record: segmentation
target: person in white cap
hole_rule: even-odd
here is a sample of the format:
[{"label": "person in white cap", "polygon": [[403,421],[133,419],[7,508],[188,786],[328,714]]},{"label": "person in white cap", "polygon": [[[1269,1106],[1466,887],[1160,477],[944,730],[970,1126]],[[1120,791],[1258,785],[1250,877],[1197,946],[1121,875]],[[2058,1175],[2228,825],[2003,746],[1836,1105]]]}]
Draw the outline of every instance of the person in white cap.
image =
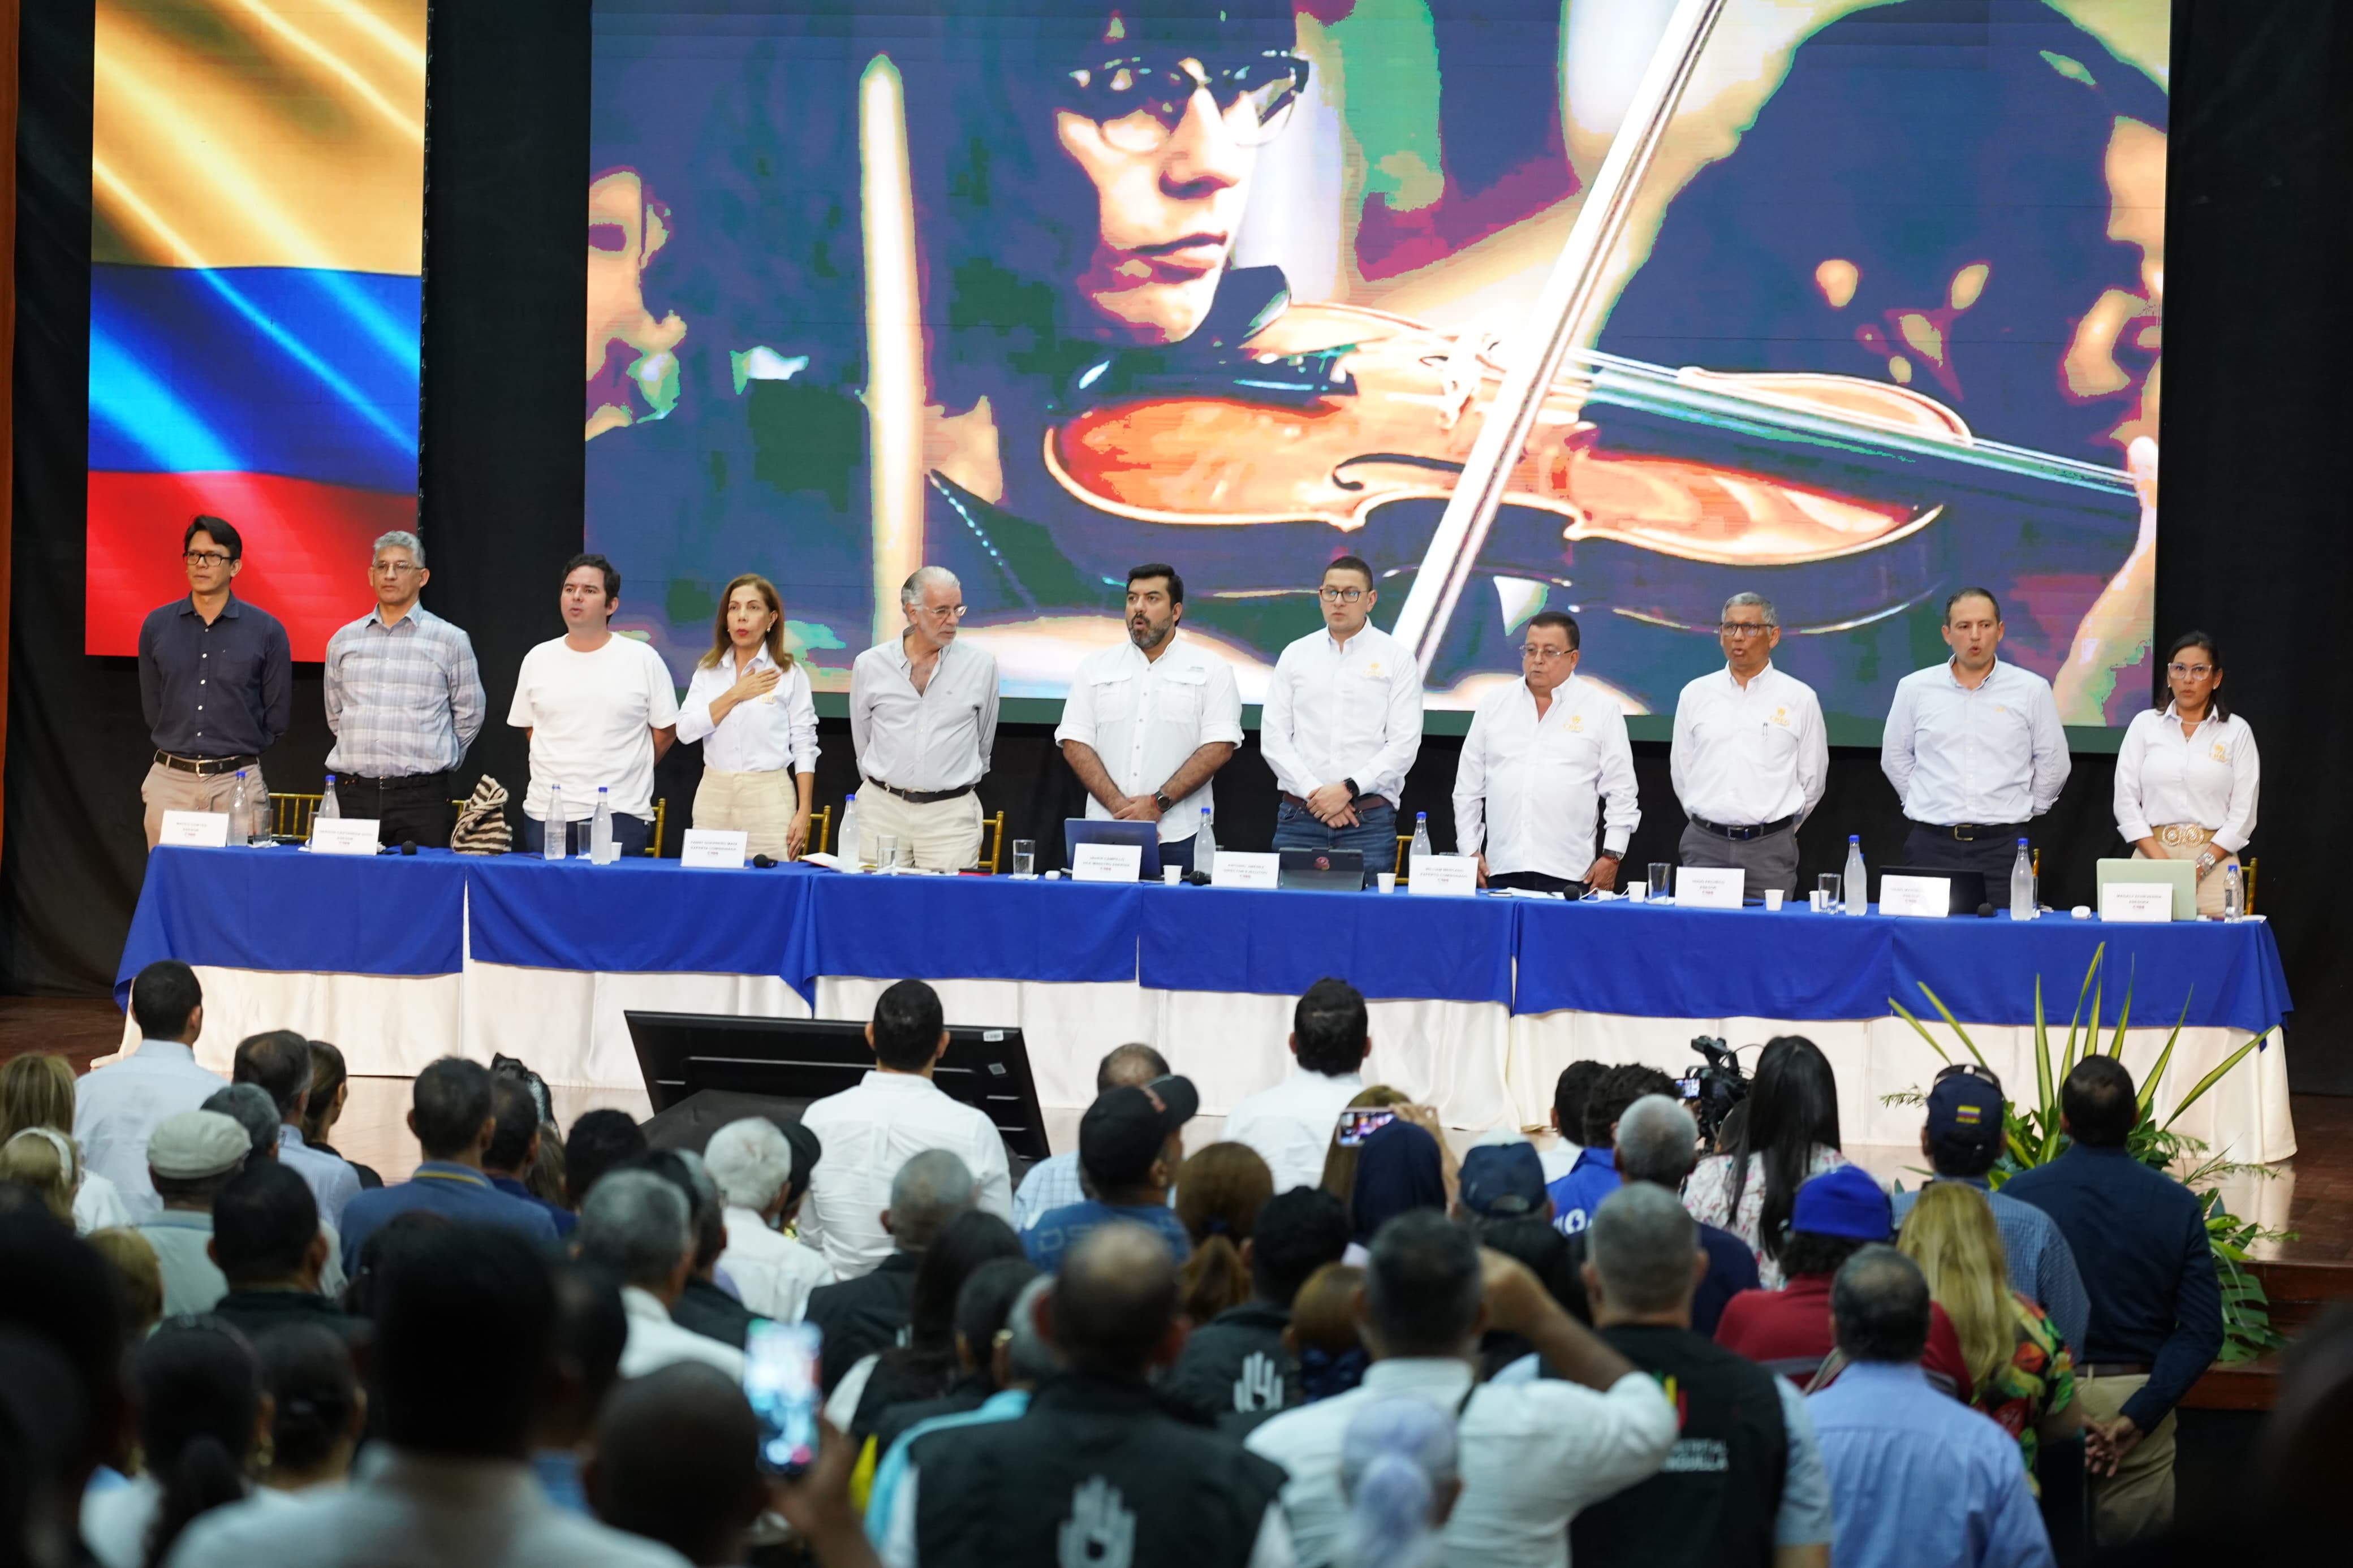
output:
[{"label": "person in white cap", "polygon": [[199,1110],[172,1114],[158,1126],[148,1142],[148,1172],[164,1209],[137,1226],[157,1254],[164,1292],[163,1311],[165,1317],[208,1311],[227,1292],[227,1279],[208,1255],[213,1228],[211,1206],[216,1192],[244,1168],[254,1140],[239,1121],[221,1112]]}]

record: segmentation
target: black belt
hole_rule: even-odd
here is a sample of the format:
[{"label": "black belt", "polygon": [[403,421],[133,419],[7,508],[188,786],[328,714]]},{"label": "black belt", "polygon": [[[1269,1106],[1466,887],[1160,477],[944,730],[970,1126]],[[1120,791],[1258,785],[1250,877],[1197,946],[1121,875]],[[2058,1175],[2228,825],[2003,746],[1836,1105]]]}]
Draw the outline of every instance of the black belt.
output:
[{"label": "black belt", "polygon": [[1686,816],[1689,823],[1707,833],[1737,842],[1752,841],[1793,826],[1796,819],[1793,815],[1768,823],[1746,826],[1733,826],[1720,825],[1693,816]]},{"label": "black belt", "polygon": [[339,784],[357,784],[381,788],[400,785],[427,784],[444,780],[448,776],[447,769],[437,772],[384,777],[380,777],[353,773],[340,773],[336,775]]},{"label": "black belt", "polygon": [[2014,840],[2027,836],[2028,824],[1970,824],[1939,825],[1915,823],[1915,826],[1940,837],[1947,837],[1957,842],[1974,842],[1982,839],[2007,838]]},{"label": "black belt", "polygon": [[258,767],[259,757],[252,755],[215,758],[185,757],[158,749],[154,753],[155,763],[171,770],[204,776]]},{"label": "black belt", "polygon": [[972,793],[976,787],[973,784],[944,791],[914,791],[903,790],[879,780],[869,778],[865,783],[913,805],[929,805],[957,798]]}]

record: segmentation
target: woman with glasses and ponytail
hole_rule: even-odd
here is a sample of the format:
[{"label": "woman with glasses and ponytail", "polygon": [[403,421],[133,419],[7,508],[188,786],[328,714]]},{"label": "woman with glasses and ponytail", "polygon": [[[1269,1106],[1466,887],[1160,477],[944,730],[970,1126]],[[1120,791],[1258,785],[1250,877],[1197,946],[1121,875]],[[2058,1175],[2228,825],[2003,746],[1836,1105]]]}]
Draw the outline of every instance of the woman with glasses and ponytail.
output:
[{"label": "woman with glasses and ponytail", "polygon": [[2213,637],[2200,630],[2174,638],[2164,663],[2169,701],[2136,716],[2121,743],[2116,766],[2114,808],[2119,832],[2138,858],[2189,860],[2196,864],[2198,913],[2210,918],[2224,914],[2228,877],[2254,829],[2260,781],[2259,752],[2247,721],[2232,713],[2222,693],[2224,668]]}]

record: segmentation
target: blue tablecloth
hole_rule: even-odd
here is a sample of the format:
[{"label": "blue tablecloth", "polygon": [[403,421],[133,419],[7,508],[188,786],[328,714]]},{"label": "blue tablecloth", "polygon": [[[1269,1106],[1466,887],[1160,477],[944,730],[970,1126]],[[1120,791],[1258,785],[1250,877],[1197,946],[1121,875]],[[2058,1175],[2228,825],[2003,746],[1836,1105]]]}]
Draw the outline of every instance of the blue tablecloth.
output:
[{"label": "blue tablecloth", "polygon": [[1398,895],[1182,888],[1145,889],[1136,976],[1145,987],[1296,996],[1323,975],[1345,977],[1372,1000],[1412,998],[1511,1004],[1514,904],[1508,900],[1417,898]]},{"label": "blue tablecloth", "polygon": [[127,1007],[132,979],[148,963],[165,958],[225,968],[416,976],[458,973],[462,965],[464,890],[470,859],[444,851],[373,858],[314,855],[288,846],[261,848],[161,847],[152,853],[113,988],[117,1004]]},{"label": "blue tablecloth", "polygon": [[712,973],[779,975],[800,985],[805,980],[811,890],[828,874],[802,866],[733,870],[686,869],[672,862],[630,857],[602,867],[575,858],[557,862],[523,855],[481,858],[474,866],[470,902],[472,957],[483,963],[602,973]]},{"label": "blue tablecloth", "polygon": [[986,979],[1051,982],[1133,982],[1136,976],[1138,909],[1171,891],[1145,886],[970,877],[893,877],[821,874],[815,879],[804,975],[811,985],[818,975]]}]

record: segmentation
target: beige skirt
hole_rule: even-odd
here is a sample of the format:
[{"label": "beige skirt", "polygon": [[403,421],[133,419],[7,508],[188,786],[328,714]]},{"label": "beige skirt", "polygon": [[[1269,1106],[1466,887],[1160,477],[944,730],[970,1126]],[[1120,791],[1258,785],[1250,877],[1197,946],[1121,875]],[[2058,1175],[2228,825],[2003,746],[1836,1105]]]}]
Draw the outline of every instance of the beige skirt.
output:
[{"label": "beige skirt", "polygon": [[706,767],[698,789],[693,808],[693,826],[703,829],[741,830],[746,833],[746,857],[763,854],[780,859],[786,858],[788,831],[799,805],[796,775],[788,770],[746,773],[733,773]]},{"label": "beige skirt", "polygon": [[[2194,825],[2153,826],[2152,832],[2166,859],[2194,862],[2208,850],[2212,836],[2211,830]],[[2236,854],[2218,854],[2216,866],[2197,883],[2196,908],[2200,916],[2221,917],[2225,906],[2225,865],[2238,863]],[[2146,858],[2137,847],[2134,858]]]}]

